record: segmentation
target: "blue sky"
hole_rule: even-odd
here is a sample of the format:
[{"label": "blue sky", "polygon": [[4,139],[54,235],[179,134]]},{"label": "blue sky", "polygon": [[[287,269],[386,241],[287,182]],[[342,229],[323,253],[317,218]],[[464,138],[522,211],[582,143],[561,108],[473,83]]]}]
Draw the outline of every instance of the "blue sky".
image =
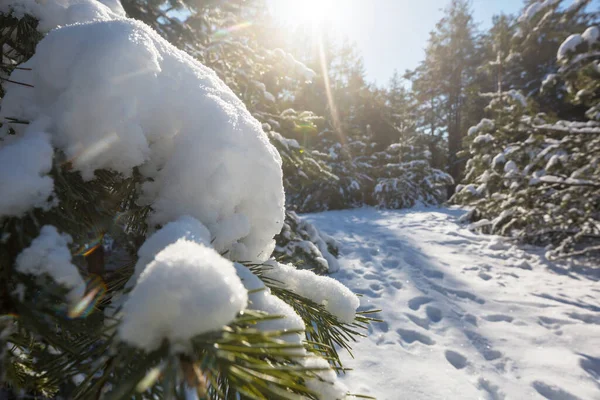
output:
[{"label": "blue sky", "polygon": [[[386,84],[395,69],[402,73],[406,69],[411,69],[417,66],[418,62],[423,59],[424,49],[430,32],[443,14],[442,10],[448,2],[443,0],[356,0],[357,5],[362,9],[354,11],[357,16],[363,16],[359,19],[361,26],[358,32],[348,31],[345,35],[356,42],[363,56],[367,73],[369,80],[382,84]],[[491,26],[492,15],[502,13],[515,13],[519,11],[522,5],[522,0],[476,0],[471,2],[475,21],[483,27]]]},{"label": "blue sky", "polygon": [[[302,10],[298,10],[297,4],[307,4],[314,8],[322,8],[325,3],[328,8],[326,15],[321,18],[326,19],[326,23],[334,25],[339,33],[356,43],[363,57],[368,79],[381,85],[386,84],[395,69],[402,73],[406,69],[413,69],[423,57],[423,51],[430,32],[443,14],[443,8],[448,4],[448,0],[266,0],[280,18],[287,23],[308,18],[307,14],[302,16]],[[523,0],[470,0],[475,21],[483,28],[490,27],[493,15],[501,13],[517,13],[522,8]]]}]

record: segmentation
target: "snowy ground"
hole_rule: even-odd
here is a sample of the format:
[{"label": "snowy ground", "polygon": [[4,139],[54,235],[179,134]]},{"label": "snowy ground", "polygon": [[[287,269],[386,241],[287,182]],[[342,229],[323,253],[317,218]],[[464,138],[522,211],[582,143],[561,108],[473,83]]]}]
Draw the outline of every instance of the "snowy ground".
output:
[{"label": "snowy ground", "polygon": [[561,266],[549,263],[542,258],[540,249],[512,247],[494,237],[472,233],[456,222],[463,211],[448,209],[415,209],[399,211],[380,211],[364,207],[360,209],[315,214],[304,216],[342,244],[341,271],[332,275],[362,296],[362,308],[383,308],[381,315],[385,322],[374,324],[367,338],[354,345],[356,360],[344,356],[345,366],[355,369],[343,378],[352,392],[371,395],[381,399],[515,399],[588,400],[600,399],[600,286],[597,270],[581,268],[569,273]]}]

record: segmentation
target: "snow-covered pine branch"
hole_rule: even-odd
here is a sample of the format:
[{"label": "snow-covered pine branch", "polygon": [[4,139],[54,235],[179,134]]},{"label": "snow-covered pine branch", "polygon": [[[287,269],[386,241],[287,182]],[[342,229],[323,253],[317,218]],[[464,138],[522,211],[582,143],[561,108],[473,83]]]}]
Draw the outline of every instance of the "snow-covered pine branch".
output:
[{"label": "snow-covered pine branch", "polygon": [[[248,393],[267,398],[299,395],[327,399],[345,398],[346,390],[321,354],[340,366],[337,350],[313,342],[318,337],[345,346],[353,331],[344,326],[370,319],[356,314],[358,298],[338,282],[270,260],[266,270],[255,270],[269,260],[275,247],[274,237],[285,223],[282,159],[259,123],[217,74],[168,42],[143,23],[127,18],[118,0],[78,0],[56,1],[12,0],[0,6],[0,16],[10,23],[25,23],[37,44],[33,55],[23,51],[3,81],[0,141],[0,188],[4,188],[0,211],[3,244],[0,248],[1,293],[0,313],[20,315],[16,320],[2,320],[2,357],[0,363],[10,371],[0,381],[29,392],[51,395],[60,387],[66,396],[125,398],[137,393],[150,398],[161,392],[181,395],[190,389],[213,398]],[[278,284],[272,290],[260,280],[263,275]],[[315,232],[306,224],[305,232],[318,242]],[[31,371],[29,380],[23,380],[23,371]],[[75,387],[64,380],[74,378]],[[321,253],[328,252],[324,240]]]}]

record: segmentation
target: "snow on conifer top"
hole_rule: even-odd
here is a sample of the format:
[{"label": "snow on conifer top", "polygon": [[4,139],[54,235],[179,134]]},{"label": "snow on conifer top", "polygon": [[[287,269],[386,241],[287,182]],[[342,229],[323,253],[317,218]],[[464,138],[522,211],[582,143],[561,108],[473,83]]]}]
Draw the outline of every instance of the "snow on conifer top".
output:
[{"label": "snow on conifer top", "polygon": [[22,273],[39,276],[48,275],[57,283],[69,289],[70,289],[68,296],[72,302],[76,301],[82,297],[85,291],[86,285],[79,273],[78,268],[70,262],[72,259],[68,244],[72,242],[72,238],[66,234],[60,234],[54,226],[47,225],[43,226],[38,237],[32,241],[31,245],[20,253],[16,260],[16,270]]},{"label": "snow on conifer top", "polygon": [[[34,88],[7,83],[0,116],[30,121],[29,125],[13,126],[19,135],[10,142],[17,143],[43,132],[54,147],[61,149],[75,169],[80,171],[85,180],[92,180],[96,169],[108,169],[130,176],[136,166],[147,180],[142,186],[142,201],[153,208],[148,222],[152,226],[165,224],[185,214],[195,218],[209,229],[217,251],[234,260],[263,261],[269,257],[275,245],[273,238],[281,229],[284,218],[284,198],[280,157],[263,132],[260,123],[252,117],[243,104],[214,72],[164,40],[144,23],[124,19],[69,26],[53,30],[39,43],[35,55],[21,66],[32,70],[15,70],[10,80],[31,84]],[[48,191],[48,183],[39,174],[48,171],[45,165],[27,168],[30,182],[29,194]],[[26,156],[20,163],[32,164]]]},{"label": "snow on conifer top", "polygon": [[2,0],[0,7],[0,13],[11,14],[20,19],[23,15],[28,14],[39,20],[37,29],[41,32],[47,32],[57,27],[77,23],[96,21],[106,21],[125,17],[125,12],[121,4],[118,0]]},{"label": "snow on conifer top", "polygon": [[188,339],[196,335],[220,329],[235,318],[238,313],[246,308],[248,295],[232,263],[221,256],[213,249],[191,241],[181,239],[159,252],[151,263],[147,266],[123,307],[123,321],[119,327],[118,333],[121,340],[142,349],[151,350],[158,348],[164,339],[169,339],[170,343],[181,346],[184,351],[188,345]]}]

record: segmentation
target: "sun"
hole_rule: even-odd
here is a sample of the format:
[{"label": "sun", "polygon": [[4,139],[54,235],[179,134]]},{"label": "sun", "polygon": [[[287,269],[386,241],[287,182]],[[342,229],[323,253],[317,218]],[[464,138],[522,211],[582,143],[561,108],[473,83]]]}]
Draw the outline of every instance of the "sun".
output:
[{"label": "sun", "polygon": [[332,20],[335,15],[335,8],[336,2],[339,3],[339,0],[269,0],[268,3],[273,15],[283,23],[290,26],[305,25],[311,25],[319,27]]}]

